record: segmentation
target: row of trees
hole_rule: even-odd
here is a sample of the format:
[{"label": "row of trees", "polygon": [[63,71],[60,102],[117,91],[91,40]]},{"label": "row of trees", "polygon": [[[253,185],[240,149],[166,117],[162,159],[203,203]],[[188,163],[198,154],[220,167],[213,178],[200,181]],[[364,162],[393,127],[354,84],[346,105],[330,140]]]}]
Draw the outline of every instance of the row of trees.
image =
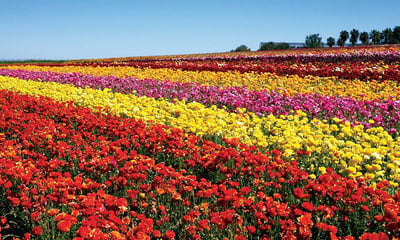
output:
[{"label": "row of trees", "polygon": [[[384,31],[373,30],[368,33],[364,31],[360,33],[358,29],[353,29],[349,32],[345,30],[341,31],[338,39],[335,42],[335,38],[331,37],[327,37],[327,44],[330,48],[335,45],[335,43],[339,46],[344,46],[347,40],[349,40],[352,46],[355,46],[360,40],[362,45],[368,45],[372,44],[376,45],[383,44],[400,44],[400,26],[397,26],[392,29],[387,27]],[[322,39],[318,34],[313,34],[306,37],[305,47],[310,47],[314,48],[323,46]]]},{"label": "row of trees", "polygon": [[[336,44],[339,46],[345,46],[348,39],[354,47],[360,41],[362,45],[368,45],[375,44],[373,45],[386,44],[400,44],[400,26],[397,26],[393,28],[387,28],[382,31],[375,30],[375,29],[369,32],[361,32],[357,29],[353,29],[349,32],[345,30],[341,31],[339,36],[337,40],[332,37],[328,37],[326,43],[330,48]],[[313,48],[323,47],[322,37],[319,36],[319,34],[313,34],[306,37],[304,47]],[[279,43],[269,42],[262,45],[259,50],[263,51],[266,50],[285,49],[289,49],[290,45],[287,43]],[[231,51],[250,51],[252,50],[245,45],[242,45]]]},{"label": "row of trees", "polygon": [[[288,43],[282,42],[276,43],[271,41],[271,42],[264,43],[261,47],[260,45],[259,51],[271,50],[284,49],[290,49],[290,45]],[[231,50],[231,52],[232,52],[251,51],[251,49],[245,45],[239,45],[235,50]]]}]

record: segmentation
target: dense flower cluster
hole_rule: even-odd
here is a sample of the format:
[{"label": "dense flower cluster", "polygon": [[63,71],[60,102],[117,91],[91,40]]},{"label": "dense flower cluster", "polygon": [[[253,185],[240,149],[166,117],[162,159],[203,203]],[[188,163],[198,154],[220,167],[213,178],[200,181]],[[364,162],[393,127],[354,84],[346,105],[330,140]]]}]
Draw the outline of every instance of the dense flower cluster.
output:
[{"label": "dense flower cluster", "polygon": [[370,45],[370,46],[335,48],[316,48],[312,49],[302,48],[279,50],[270,51],[246,52],[235,52],[217,53],[195,54],[150,56],[113,58],[96,59],[72,60],[66,62],[73,63],[111,62],[117,63],[119,62],[140,61],[197,61],[210,60],[239,61],[243,59],[248,60],[267,59],[276,59],[275,61],[295,60],[303,62],[318,61],[338,62],[341,61],[377,61],[382,60],[389,62],[399,61],[399,45],[388,45],[384,46],[380,45]]},{"label": "dense flower cluster", "polygon": [[[400,181],[400,139],[393,137],[381,127],[374,127],[366,129],[361,125],[352,127],[349,122],[344,122],[336,118],[332,118],[332,123],[315,119],[308,119],[305,113],[297,111],[295,115],[282,116],[278,117],[271,115],[263,117],[250,112],[245,112],[245,109],[239,109],[237,113],[217,108],[215,105],[208,107],[196,102],[187,103],[179,100],[172,102],[143,96],[139,97],[129,94],[114,93],[109,89],[98,90],[90,88],[79,88],[69,85],[65,85],[53,82],[35,82],[6,77],[0,77],[0,88],[19,92],[25,94],[50,97],[58,101],[72,101],[76,104],[94,109],[99,108],[107,108],[112,115],[132,117],[183,129],[204,137],[210,136],[214,137],[240,138],[243,143],[256,146],[265,150],[271,150],[277,148],[284,152],[284,156],[288,158],[294,157],[298,151],[306,151],[314,153],[301,162],[301,166],[317,174],[320,167],[331,167],[353,178],[362,177],[373,183],[382,179],[390,180],[393,186],[397,186]],[[390,170],[384,170],[390,165]]]},{"label": "dense flower cluster", "polygon": [[[260,91],[252,91],[243,86],[231,87],[211,86],[204,86],[192,82],[186,83],[179,83],[167,81],[160,81],[149,79],[142,80],[131,78],[101,77],[97,77],[90,75],[83,75],[75,73],[58,74],[60,73],[33,71],[0,69],[0,75],[46,82],[56,82],[66,84],[71,84],[78,87],[91,87],[97,89],[109,88],[119,92],[128,93],[132,93],[138,96],[145,96],[155,98],[166,98],[172,100],[176,99],[183,100],[187,102],[198,102],[208,106],[212,105],[216,105],[220,107],[224,106],[230,109],[246,108],[246,110],[264,116],[271,114],[277,116],[289,114],[292,111],[300,110],[307,114],[308,119],[314,118],[330,120],[335,117],[349,122],[353,125],[362,125],[367,128],[374,126],[380,126],[392,133],[396,133],[399,128],[400,122],[400,102],[395,100],[370,101],[370,100],[357,101],[349,97],[333,96],[324,96],[317,94],[298,94],[294,96],[289,96],[274,92],[269,93],[264,90]],[[368,122],[373,119],[373,123]]]},{"label": "dense flower cluster", "polygon": [[[303,77],[309,75],[324,77],[336,77],[348,79],[375,80],[389,80],[400,81],[399,51],[400,45],[388,49],[369,49],[369,51],[356,51],[349,54],[333,53],[335,54],[314,54],[308,55],[304,54],[277,56],[268,56],[263,55],[253,56],[220,57],[165,59],[145,59],[122,61],[98,61],[78,63],[65,63],[66,65],[83,66],[100,66],[104,67],[115,66],[124,66],[154,68],[164,68],[179,69],[193,71],[213,71],[217,72],[236,71],[241,73],[250,72],[265,73],[263,72],[274,73],[280,76],[285,76],[289,74],[295,74]],[[52,66],[58,64],[49,64]]]},{"label": "dense flower cluster", "polygon": [[0,66],[0,239],[119,239],[323,239],[357,240],[376,239],[400,239],[400,112],[399,55],[400,45],[345,48],[302,49],[282,51],[124,58],[67,61],[61,64],[7,65]]},{"label": "dense flower cluster", "polygon": [[57,72],[60,73],[79,73],[85,75],[91,75],[99,77],[112,76],[119,78],[123,78],[132,77],[138,79],[151,79],[163,81],[167,79],[171,82],[188,83],[197,83],[208,86],[219,86],[223,87],[230,86],[236,87],[245,86],[250,90],[271,92],[272,91],[278,92],[284,95],[293,96],[297,94],[317,94],[331,96],[347,96],[359,100],[394,99],[400,99],[400,88],[396,81],[380,81],[372,80],[368,81],[341,79],[334,77],[321,77],[309,76],[302,78],[296,75],[279,76],[271,73],[256,73],[222,72],[200,71],[190,71],[176,70],[168,68],[157,69],[125,67],[93,67],[71,66],[56,66],[52,67],[31,65],[25,66],[4,66],[4,68],[13,69],[22,69],[32,71]]},{"label": "dense flower cluster", "polygon": [[21,234],[22,239],[36,238],[111,239],[146,239],[155,238],[172,239],[177,236],[188,239],[222,239],[226,237],[234,239],[270,239],[278,237],[285,239],[353,239],[357,237],[368,239],[372,236],[393,237],[399,234],[400,191],[393,195],[388,194],[389,182],[381,181],[375,190],[362,182],[341,177],[329,168],[316,179],[310,178],[309,174],[298,167],[302,154],[292,161],[285,161],[280,151],[275,149],[270,153],[259,153],[254,146],[247,146],[236,140],[225,140],[222,145],[185,133],[181,130],[160,125],[146,125],[141,121],[94,113],[86,108],[75,108],[72,103],[58,103],[44,97],[36,98],[0,90],[0,146],[1,154],[0,183],[2,187],[1,234]]}]

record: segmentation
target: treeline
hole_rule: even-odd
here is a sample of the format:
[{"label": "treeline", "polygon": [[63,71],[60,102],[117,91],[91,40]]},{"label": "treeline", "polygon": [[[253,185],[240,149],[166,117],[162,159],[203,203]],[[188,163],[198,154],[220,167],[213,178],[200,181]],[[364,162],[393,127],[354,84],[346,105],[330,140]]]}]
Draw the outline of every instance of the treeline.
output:
[{"label": "treeline", "polygon": [[[337,46],[345,46],[348,40],[352,46],[361,45],[370,45],[393,44],[400,44],[400,26],[396,26],[393,28],[387,28],[382,31],[379,31],[375,29],[369,32],[365,31],[361,32],[357,29],[353,29],[349,32],[346,30],[341,31],[337,39],[331,36],[326,39],[326,45],[330,47]],[[323,47],[322,37],[317,34],[313,34],[306,36],[304,47],[309,48],[314,48]],[[282,49],[288,49],[291,47],[289,43],[283,42],[278,43],[272,42],[268,42],[263,44],[262,44],[258,50],[260,51]],[[245,45],[241,45],[234,50],[230,50],[235,52],[244,51],[251,51],[251,49]]]},{"label": "treeline", "polygon": [[382,31],[379,31],[375,29],[368,32],[361,32],[357,29],[353,29],[349,32],[345,30],[341,31],[337,40],[335,43],[335,39],[336,38],[330,37],[327,38],[327,45],[330,47],[334,46],[336,42],[338,46],[344,46],[348,39],[353,47],[360,41],[361,45],[365,45],[396,44],[400,44],[400,26],[397,26],[393,28],[387,28]]},{"label": "treeline", "polygon": [[[262,44],[258,50],[259,51],[273,50],[282,49],[290,49],[290,47],[289,43],[283,42],[278,42],[278,43],[270,41],[271,42],[269,42]],[[251,51],[251,49],[245,45],[239,45],[235,50],[231,50],[231,52],[232,52]]]},{"label": "treeline", "polygon": [[45,63],[62,63],[67,61],[65,60],[0,60],[0,64],[15,64],[13,63],[20,64],[28,64]]}]

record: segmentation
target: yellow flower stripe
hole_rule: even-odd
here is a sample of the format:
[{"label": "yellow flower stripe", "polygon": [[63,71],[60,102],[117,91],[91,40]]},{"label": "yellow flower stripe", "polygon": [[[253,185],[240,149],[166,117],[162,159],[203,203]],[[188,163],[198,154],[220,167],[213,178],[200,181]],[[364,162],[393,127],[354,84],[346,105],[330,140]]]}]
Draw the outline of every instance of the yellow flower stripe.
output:
[{"label": "yellow flower stripe", "polygon": [[362,126],[350,127],[349,123],[341,124],[339,119],[333,119],[331,123],[314,119],[310,121],[306,118],[306,114],[300,111],[295,115],[276,117],[272,115],[265,117],[260,117],[241,108],[239,113],[233,113],[220,109],[215,106],[208,108],[198,102],[188,103],[179,100],[174,104],[167,100],[150,98],[112,92],[110,89],[96,90],[89,88],[84,89],[52,82],[35,82],[0,76],[0,88],[25,94],[49,97],[57,101],[73,101],[78,105],[93,108],[97,107],[108,108],[111,114],[137,118],[184,129],[200,136],[208,134],[213,135],[218,135],[230,138],[238,138],[246,144],[254,144],[262,149],[269,150],[276,148],[283,150],[285,157],[289,159],[296,154],[296,150],[307,150],[311,152],[311,156],[307,157],[300,164],[312,172],[317,172],[324,168],[329,166],[353,178],[362,177],[373,183],[381,179],[388,179],[396,187],[400,181],[400,139],[393,139],[382,127],[364,130]]},{"label": "yellow flower stripe", "polygon": [[386,81],[380,82],[376,81],[342,80],[335,77],[324,77],[308,76],[304,78],[295,75],[281,76],[270,73],[244,73],[234,72],[188,71],[168,69],[132,68],[134,67],[91,67],[73,66],[53,67],[29,65],[19,66],[13,66],[4,67],[10,69],[22,69],[34,71],[49,71],[61,73],[68,73],[75,72],[83,74],[89,74],[97,76],[115,76],[120,78],[129,77],[134,77],[140,79],[144,79],[149,78],[159,80],[163,80],[167,79],[174,82],[196,82],[205,85],[237,86],[241,85],[253,90],[259,90],[264,89],[269,92],[273,90],[292,95],[299,93],[314,93],[331,96],[348,96],[358,100],[364,100],[387,99],[391,96],[396,99],[400,99],[400,86],[395,81]]}]

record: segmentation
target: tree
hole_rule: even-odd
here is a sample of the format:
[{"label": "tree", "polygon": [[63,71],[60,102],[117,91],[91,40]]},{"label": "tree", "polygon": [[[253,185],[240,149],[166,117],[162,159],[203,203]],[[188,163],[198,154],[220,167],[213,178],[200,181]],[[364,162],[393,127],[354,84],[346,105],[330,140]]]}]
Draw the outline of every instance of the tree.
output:
[{"label": "tree", "polygon": [[355,46],[359,38],[359,31],[356,29],[352,29],[350,33],[350,42],[351,42],[353,46]]},{"label": "tree", "polygon": [[319,34],[314,34],[306,36],[305,45],[305,47],[310,48],[315,48],[322,47],[323,45],[322,41],[322,37],[319,36]]},{"label": "tree", "polygon": [[393,32],[391,28],[386,28],[386,29],[382,31],[383,41],[384,44],[392,44],[394,43]]},{"label": "tree", "polygon": [[276,43],[275,45],[275,49],[290,49],[290,47],[289,43],[283,42],[279,42],[281,43]]},{"label": "tree", "polygon": [[271,42],[267,42],[267,43],[262,44],[259,50],[260,51],[272,50],[281,49],[289,49],[290,47],[290,45],[289,44],[284,42],[278,43]]},{"label": "tree", "polygon": [[380,32],[377,30],[372,30],[370,33],[369,37],[373,43],[374,45],[378,45],[381,41],[382,40],[382,36],[381,32]]},{"label": "tree", "polygon": [[259,50],[262,51],[270,50],[274,50],[275,49],[275,45],[274,42],[270,41],[272,42],[263,43],[260,48]]},{"label": "tree", "polygon": [[239,46],[234,50],[230,50],[233,52],[238,52],[247,51],[251,51],[251,49],[245,45],[241,45]]},{"label": "tree", "polygon": [[344,30],[340,32],[340,35],[338,41],[338,45],[343,47],[344,46],[346,42],[349,37],[349,33],[346,31]]},{"label": "tree", "polygon": [[329,37],[328,39],[327,37],[327,44],[330,48],[331,47],[335,44],[335,39],[333,37]]},{"label": "tree", "polygon": [[369,43],[369,36],[368,32],[363,32],[361,33],[359,38],[363,45],[368,45]]},{"label": "tree", "polygon": [[394,26],[393,33],[393,40],[394,42],[392,43],[396,44],[399,44],[400,42],[400,26],[396,26],[395,28]]}]

